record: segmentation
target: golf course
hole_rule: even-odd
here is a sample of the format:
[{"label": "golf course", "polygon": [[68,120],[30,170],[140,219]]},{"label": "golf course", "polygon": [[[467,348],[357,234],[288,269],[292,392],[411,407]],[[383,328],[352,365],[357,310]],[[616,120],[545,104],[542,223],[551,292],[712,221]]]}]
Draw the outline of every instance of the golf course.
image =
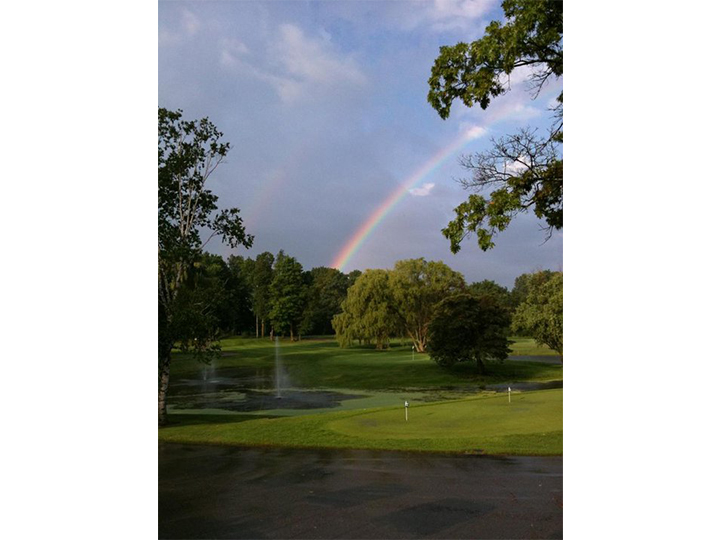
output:
[{"label": "golf course", "polygon": [[502,363],[489,363],[486,375],[480,375],[472,364],[458,364],[450,368],[441,368],[425,354],[414,353],[410,345],[396,339],[386,351],[363,346],[341,348],[329,338],[305,339],[299,341],[246,338],[232,338],[221,341],[222,353],[208,365],[197,362],[191,355],[174,352],[174,371],[169,390],[168,424],[159,430],[160,441],[178,443],[296,448],[343,448],[500,455],[562,455],[562,365],[555,353],[527,338],[512,338],[512,355]]}]

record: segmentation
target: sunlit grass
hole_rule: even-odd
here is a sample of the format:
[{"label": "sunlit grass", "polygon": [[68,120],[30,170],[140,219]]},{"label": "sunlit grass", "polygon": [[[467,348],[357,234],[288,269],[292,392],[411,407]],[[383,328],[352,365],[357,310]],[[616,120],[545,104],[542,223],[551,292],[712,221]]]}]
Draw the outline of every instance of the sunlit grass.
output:
[{"label": "sunlit grass", "polygon": [[284,418],[259,418],[248,415],[224,416],[192,416],[184,420],[173,420],[183,424],[170,426],[160,430],[160,439],[167,442],[326,448],[361,448],[397,450],[459,452],[480,452],[490,454],[540,455],[562,455],[562,389],[513,394],[511,404],[504,394],[486,395],[454,401],[413,406],[409,409],[409,420],[405,421],[403,406],[362,411],[348,411]]}]

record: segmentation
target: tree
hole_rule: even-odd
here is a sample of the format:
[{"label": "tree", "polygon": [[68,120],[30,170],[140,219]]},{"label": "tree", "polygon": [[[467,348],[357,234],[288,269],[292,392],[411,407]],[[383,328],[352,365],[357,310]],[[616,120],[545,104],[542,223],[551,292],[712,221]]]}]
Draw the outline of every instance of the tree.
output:
[{"label": "tree", "polygon": [[256,337],[265,337],[265,322],[269,317],[271,306],[271,299],[270,288],[273,278],[273,266],[275,262],[275,258],[273,254],[268,252],[263,252],[257,256],[253,264],[248,263],[249,269],[252,275],[252,306],[256,321]]},{"label": "tree", "polygon": [[513,288],[510,294],[511,298],[511,304],[513,311],[522,303],[525,301],[530,291],[531,287],[538,286],[551,278],[554,273],[550,270],[539,270],[535,272],[522,274],[515,279]]},{"label": "tree", "polygon": [[348,290],[347,297],[342,304],[342,313],[337,315],[333,319],[333,325],[338,343],[343,347],[351,345],[354,339],[374,341],[378,350],[385,348],[389,345],[389,338],[399,332],[400,323],[394,303],[394,299],[389,287],[389,271],[380,269],[369,269],[362,273]]},{"label": "tree", "polygon": [[302,317],[306,297],[303,279],[303,272],[301,264],[294,258],[287,255],[281,250],[275,260],[275,265],[273,269],[273,278],[269,288],[270,300],[270,306],[269,317],[272,322],[274,333],[283,335],[288,332],[292,341],[294,340]]},{"label": "tree", "polygon": [[[448,119],[453,101],[458,98],[468,107],[478,104],[485,111],[494,98],[509,91],[509,76],[515,69],[528,66],[532,69],[531,86],[535,98],[549,79],[562,77],[563,71],[563,3],[555,0],[505,0],[502,5],[507,22],[492,21],[486,28],[484,36],[473,42],[441,47],[429,77],[428,101],[443,119]],[[492,150],[463,158],[462,165],[471,172],[471,179],[462,181],[463,186],[474,191],[493,189],[489,199],[474,193],[455,209],[456,217],[441,233],[450,240],[452,253],[459,251],[462,240],[470,234],[476,234],[479,247],[484,251],[494,247],[493,238],[507,227],[516,215],[532,209],[537,217],[545,220],[548,237],[557,229],[562,229],[563,187],[563,165],[559,147],[562,143],[562,91],[553,110],[554,122],[547,136],[539,136],[537,129],[524,129],[516,134],[492,140]]]},{"label": "tree", "polygon": [[420,258],[398,261],[395,265],[394,270],[389,273],[389,285],[393,298],[392,308],[396,311],[404,332],[412,341],[415,348],[418,352],[425,352],[427,341],[427,332],[437,304],[445,298],[461,291],[466,286],[462,275],[454,271],[442,262],[434,261],[429,262]]},{"label": "tree", "polygon": [[[158,114],[158,268],[159,336],[158,348],[159,400],[158,418],[160,425],[166,422],[166,396],[170,378],[171,352],[175,342],[182,342],[202,360],[217,351],[213,344],[213,333],[208,330],[212,321],[203,318],[204,308],[193,301],[191,289],[186,288],[189,271],[198,260],[207,241],[217,235],[230,247],[251,247],[254,237],[247,235],[238,208],[218,210],[217,197],[205,186],[208,178],[224,159],[230,148],[229,144],[221,141],[223,135],[207,118],[189,121],[182,119],[182,111],[170,111],[159,107]],[[204,242],[201,237],[201,232],[208,232]]]},{"label": "tree", "polygon": [[336,269],[325,267],[317,267],[306,273],[309,281],[308,294],[308,299],[303,317],[302,327],[304,334],[325,335],[333,333],[332,320],[335,315],[341,313],[342,309],[341,305],[347,294],[348,284],[348,276]]},{"label": "tree", "polygon": [[514,332],[533,337],[539,343],[545,345],[558,352],[562,361],[563,345],[563,273],[557,272],[549,278],[542,277],[530,281],[529,292],[524,302],[519,305],[514,314],[512,326]]},{"label": "tree", "polygon": [[491,296],[495,298],[499,305],[510,310],[512,306],[511,297],[511,293],[504,287],[491,280],[484,280],[480,282],[475,282],[468,286],[468,292],[476,296]]},{"label": "tree", "polygon": [[428,351],[432,359],[441,367],[450,367],[459,362],[475,362],[479,373],[486,374],[486,363],[490,361],[504,361],[510,352],[509,343],[507,338],[511,321],[507,310],[498,304],[493,296],[476,296],[468,294],[460,294],[445,299],[437,307],[436,314],[429,327]]},{"label": "tree", "polygon": [[240,256],[230,255],[228,258],[227,264],[230,274],[230,278],[227,283],[228,295],[228,302],[231,304],[229,326],[228,331],[238,334],[248,331],[254,326],[254,314],[252,308],[252,285],[254,262],[250,257],[246,258]]}]

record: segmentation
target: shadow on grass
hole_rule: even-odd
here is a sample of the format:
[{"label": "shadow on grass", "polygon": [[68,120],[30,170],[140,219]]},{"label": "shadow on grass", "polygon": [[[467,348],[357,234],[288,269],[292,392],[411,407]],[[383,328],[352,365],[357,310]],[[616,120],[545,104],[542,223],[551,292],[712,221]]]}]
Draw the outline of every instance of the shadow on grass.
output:
[{"label": "shadow on grass", "polygon": [[276,418],[272,415],[264,415],[228,414],[168,414],[167,424],[162,427],[178,427],[194,425],[211,424],[225,424],[238,423],[251,420],[256,420],[260,418]]}]

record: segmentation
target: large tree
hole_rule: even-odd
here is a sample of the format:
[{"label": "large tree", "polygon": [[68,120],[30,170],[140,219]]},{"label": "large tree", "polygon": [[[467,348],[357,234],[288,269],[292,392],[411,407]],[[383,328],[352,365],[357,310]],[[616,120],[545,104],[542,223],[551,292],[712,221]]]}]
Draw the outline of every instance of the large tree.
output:
[{"label": "large tree", "polygon": [[514,314],[512,327],[514,332],[532,337],[539,343],[545,345],[558,352],[562,360],[563,346],[563,273],[557,272],[548,278],[538,273],[535,279],[530,280],[528,293],[524,301],[519,305]]},{"label": "large tree", "polygon": [[512,297],[510,291],[506,288],[491,280],[484,280],[479,282],[475,282],[468,286],[468,292],[476,296],[492,296],[497,300],[498,304],[510,310],[512,309]]},{"label": "large tree", "polygon": [[251,293],[253,311],[255,315],[256,331],[256,337],[265,337],[266,332],[266,328],[265,324],[269,317],[271,306],[271,297],[270,288],[273,278],[273,267],[275,262],[275,258],[273,254],[269,252],[264,252],[256,256],[255,260],[247,263],[248,269],[252,276],[252,295]]},{"label": "large tree", "polygon": [[[563,3],[557,0],[505,0],[502,4],[506,21],[493,21],[487,26],[483,37],[473,42],[441,47],[431,72],[428,101],[443,119],[448,119],[453,101],[459,99],[468,107],[478,104],[485,111],[494,98],[508,92],[511,72],[519,68],[531,69],[530,85],[535,98],[548,81],[563,76]],[[552,108],[554,120],[547,134],[541,134],[537,129],[525,128],[514,134],[491,140],[491,150],[462,158],[462,164],[471,174],[471,178],[461,182],[465,188],[478,192],[492,189],[489,199],[475,192],[455,209],[456,217],[441,232],[450,240],[452,253],[459,251],[462,240],[470,234],[475,234],[480,248],[484,251],[494,247],[494,237],[506,228],[517,214],[531,210],[545,222],[548,236],[555,230],[562,228],[563,188],[563,165],[560,147],[562,143],[562,92],[559,93],[556,106]]]},{"label": "large tree", "polygon": [[389,285],[389,271],[381,269],[369,269],[362,273],[348,290],[347,297],[342,304],[342,312],[334,317],[332,324],[336,334],[336,338],[340,345],[344,347],[350,346],[355,339],[363,341],[373,341],[378,349],[386,348],[389,344],[389,338],[399,333],[400,322]]},{"label": "large tree", "polygon": [[428,353],[439,366],[450,367],[459,362],[472,362],[476,364],[478,372],[482,374],[486,373],[488,361],[504,361],[510,352],[509,343],[507,338],[511,321],[507,309],[499,305],[494,296],[478,296],[467,294],[460,294],[445,299],[437,307],[435,316],[429,327]]},{"label": "large tree", "polygon": [[230,274],[230,278],[227,285],[228,291],[228,300],[232,306],[230,313],[229,330],[237,335],[249,331],[255,326],[254,321],[254,314],[252,308],[252,283],[254,262],[250,257],[246,258],[234,255],[229,255],[227,263]]},{"label": "large tree", "polygon": [[206,118],[188,121],[182,118],[182,111],[170,111],[160,107],[158,114],[158,262],[159,338],[158,348],[159,424],[166,423],[166,396],[170,378],[171,352],[175,342],[183,342],[201,358],[213,352],[214,334],[208,330],[207,320],[202,319],[203,307],[186,298],[193,295],[183,293],[191,266],[200,259],[204,246],[211,237],[219,236],[223,242],[232,247],[252,245],[253,236],[247,235],[238,208],[219,210],[216,203],[218,198],[206,186],[207,180],[224,159],[230,148],[229,143],[222,141],[222,133]]},{"label": "large tree", "polygon": [[393,301],[392,308],[396,311],[405,333],[412,341],[415,348],[418,352],[425,352],[428,329],[438,303],[449,296],[459,293],[465,286],[464,277],[459,273],[454,271],[442,262],[436,261],[426,261],[422,258],[397,261],[393,270],[389,274],[389,286],[392,293]]},{"label": "large tree", "polygon": [[302,266],[296,259],[280,251],[275,260],[275,265],[273,269],[273,278],[269,288],[270,298],[270,306],[269,317],[272,322],[274,333],[284,335],[288,332],[292,341],[298,334],[298,328],[302,318],[306,297]]},{"label": "large tree", "polygon": [[554,274],[554,272],[550,270],[538,270],[534,272],[522,274],[515,279],[513,288],[510,294],[511,298],[511,304],[513,311],[521,304],[525,301],[532,287],[536,287],[550,279]]},{"label": "large tree", "polygon": [[308,299],[303,317],[302,327],[304,334],[325,335],[333,333],[332,322],[333,317],[342,311],[341,305],[347,294],[348,284],[348,276],[336,269],[325,267],[317,267],[306,273],[308,280]]}]

